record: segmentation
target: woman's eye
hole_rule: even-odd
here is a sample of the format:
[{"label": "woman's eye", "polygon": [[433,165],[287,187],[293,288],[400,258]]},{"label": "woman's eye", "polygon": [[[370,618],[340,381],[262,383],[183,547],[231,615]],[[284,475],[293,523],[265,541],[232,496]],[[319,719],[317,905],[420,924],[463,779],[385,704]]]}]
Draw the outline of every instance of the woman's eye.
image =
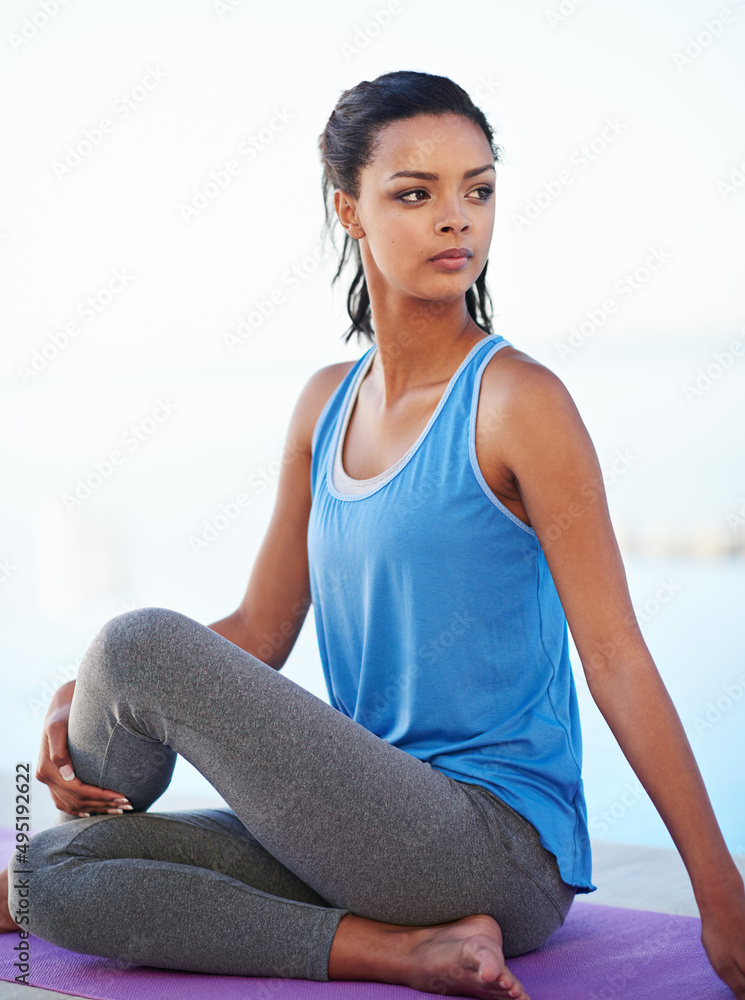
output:
[{"label": "woman's eye", "polygon": [[[406,204],[417,204],[424,200],[416,196],[421,195],[428,199],[429,195],[425,189],[418,189],[403,193],[396,199]],[[494,189],[491,185],[481,185],[476,191],[479,201],[483,202],[487,202],[493,193]]]},{"label": "woman's eye", "polygon": [[398,200],[408,204],[413,204],[417,203],[418,199],[413,200],[409,200],[409,195],[415,195],[420,194],[427,195],[427,192],[422,189],[416,189],[416,190],[404,193],[398,196]]}]

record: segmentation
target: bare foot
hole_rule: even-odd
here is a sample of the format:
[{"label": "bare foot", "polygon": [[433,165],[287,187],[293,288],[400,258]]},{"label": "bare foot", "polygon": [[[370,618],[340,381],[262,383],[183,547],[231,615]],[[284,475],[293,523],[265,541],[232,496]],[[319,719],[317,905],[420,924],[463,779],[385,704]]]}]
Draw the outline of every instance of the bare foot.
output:
[{"label": "bare foot", "polygon": [[501,929],[494,919],[486,915],[474,915],[448,924],[416,929],[413,935],[409,986],[419,990],[444,995],[477,997],[486,1000],[530,1000],[529,996],[515,976],[507,968],[503,954]]},{"label": "bare foot", "polygon": [[8,898],[8,870],[6,867],[0,874],[0,933],[13,931],[19,929],[19,925],[15,923],[9,911]]},{"label": "bare foot", "polygon": [[403,985],[425,992],[447,995],[476,997],[485,1000],[530,1000],[529,996],[504,962],[501,928],[489,915],[474,915],[449,923],[426,927],[415,927],[383,923],[346,913],[339,923],[329,956],[328,975],[330,980],[362,980]]}]

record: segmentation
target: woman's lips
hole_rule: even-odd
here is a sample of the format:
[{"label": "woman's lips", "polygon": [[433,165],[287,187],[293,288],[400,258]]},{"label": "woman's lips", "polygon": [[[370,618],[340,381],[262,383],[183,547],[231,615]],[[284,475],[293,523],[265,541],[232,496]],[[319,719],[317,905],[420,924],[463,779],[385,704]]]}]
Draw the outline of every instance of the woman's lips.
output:
[{"label": "woman's lips", "polygon": [[461,256],[457,257],[448,257],[432,258],[429,262],[434,266],[443,271],[458,271],[464,269],[470,261],[470,256]]}]

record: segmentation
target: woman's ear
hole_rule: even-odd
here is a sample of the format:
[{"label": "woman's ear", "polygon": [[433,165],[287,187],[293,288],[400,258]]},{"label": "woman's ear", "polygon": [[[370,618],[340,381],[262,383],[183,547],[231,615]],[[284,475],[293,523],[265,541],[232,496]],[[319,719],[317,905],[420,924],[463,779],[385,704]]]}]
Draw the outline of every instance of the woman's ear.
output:
[{"label": "woman's ear", "polygon": [[352,238],[357,239],[364,237],[365,233],[361,226],[357,217],[357,209],[354,198],[337,188],[334,193],[334,206],[336,213],[343,228]]}]

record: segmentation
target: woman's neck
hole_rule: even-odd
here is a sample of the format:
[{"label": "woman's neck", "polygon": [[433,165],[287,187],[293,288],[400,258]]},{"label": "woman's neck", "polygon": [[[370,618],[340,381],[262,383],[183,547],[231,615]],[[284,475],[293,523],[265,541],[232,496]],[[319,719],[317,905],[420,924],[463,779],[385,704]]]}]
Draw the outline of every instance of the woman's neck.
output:
[{"label": "woman's neck", "polygon": [[440,303],[422,303],[411,313],[383,316],[373,311],[373,324],[375,331],[376,354],[365,379],[376,386],[380,395],[380,406],[390,408],[411,392],[423,391],[448,381],[475,344],[488,335],[474,321],[462,301],[444,305]]}]

